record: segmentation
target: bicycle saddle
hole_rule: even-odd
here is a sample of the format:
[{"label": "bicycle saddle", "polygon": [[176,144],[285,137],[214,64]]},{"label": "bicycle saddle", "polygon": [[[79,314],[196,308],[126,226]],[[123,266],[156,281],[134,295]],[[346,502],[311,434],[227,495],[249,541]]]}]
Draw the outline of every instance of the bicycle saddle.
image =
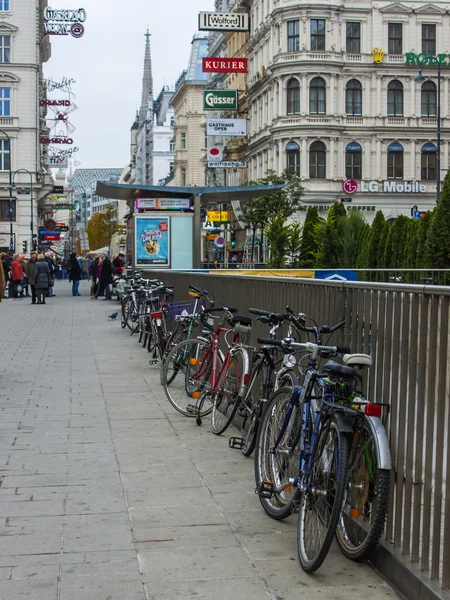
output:
[{"label": "bicycle saddle", "polygon": [[372,357],[366,354],[354,353],[356,354],[346,354],[343,356],[343,360],[346,365],[357,367],[361,368],[365,366],[372,366],[373,362]]},{"label": "bicycle saddle", "polygon": [[358,376],[356,369],[348,366],[343,365],[334,361],[330,361],[325,364],[322,371],[331,373],[333,375],[346,378],[354,378]]},{"label": "bicycle saddle", "polygon": [[252,322],[251,318],[245,316],[235,315],[231,318],[231,320],[233,324],[238,323],[245,326],[251,326]]}]

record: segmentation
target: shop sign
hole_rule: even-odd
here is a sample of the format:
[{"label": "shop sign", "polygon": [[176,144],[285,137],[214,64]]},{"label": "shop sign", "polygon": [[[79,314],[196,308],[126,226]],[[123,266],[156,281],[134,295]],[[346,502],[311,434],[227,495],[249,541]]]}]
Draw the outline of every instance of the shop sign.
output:
[{"label": "shop sign", "polygon": [[44,236],[44,240],[49,241],[60,241],[60,235],[53,234],[49,234]]},{"label": "shop sign", "polygon": [[137,216],[135,222],[136,231],[135,244],[136,265],[169,266],[170,260],[169,250],[170,248],[170,220],[166,217],[151,217]]},{"label": "shop sign", "polygon": [[71,103],[69,100],[57,100],[41,99],[40,102],[40,106],[57,106],[70,107]]},{"label": "shop sign", "polygon": [[372,55],[375,63],[379,64],[383,62],[383,60],[385,53],[381,48],[374,48],[372,51]]},{"label": "shop sign", "polygon": [[238,110],[238,94],[237,90],[204,90],[203,95],[203,110]]},{"label": "shop sign", "polygon": [[218,162],[222,161],[223,157],[223,144],[217,144],[213,147],[208,148],[207,153],[207,161]]},{"label": "shop sign", "polygon": [[191,198],[136,198],[136,210],[144,210],[148,209],[153,210],[185,210],[191,208]]},{"label": "shop sign", "polygon": [[209,169],[210,168],[246,168],[248,164],[244,161],[208,161],[207,165]]},{"label": "shop sign", "polygon": [[209,73],[247,73],[248,67],[248,62],[246,58],[241,58],[237,59],[233,58],[220,58],[204,57],[202,60],[202,71]]},{"label": "shop sign", "polygon": [[57,204],[66,203],[68,200],[68,196],[65,194],[54,194],[50,195],[50,201],[54,203],[59,203]]},{"label": "shop sign", "polygon": [[223,31],[249,31],[249,13],[229,13],[207,12],[202,11],[199,15],[199,31],[214,31],[218,30]]},{"label": "shop sign", "polygon": [[380,189],[380,183],[376,181],[361,182],[360,192],[365,192],[376,193],[380,191],[384,193],[426,193],[426,185],[420,183],[416,181],[401,181],[389,180],[387,181],[383,181]]},{"label": "shop sign", "polygon": [[40,229],[39,231],[39,235],[41,236],[60,235],[60,230],[58,229],[53,230],[49,229]]},{"label": "shop sign", "polygon": [[208,242],[209,241],[213,241],[217,238],[219,234],[207,234],[206,238]]},{"label": "shop sign", "polygon": [[69,164],[68,160],[68,156],[58,156],[48,155],[46,158],[47,165],[50,167],[55,168],[61,168],[63,169],[68,168]]},{"label": "shop sign", "polygon": [[54,137],[56,138],[41,137],[40,139],[40,143],[45,145],[52,144],[65,144],[70,145],[74,143],[72,138],[66,138]]},{"label": "shop sign", "polygon": [[405,65],[437,65],[450,66],[450,54],[446,53],[437,54],[437,55],[421,53],[420,54],[412,53],[405,53]]},{"label": "shop sign", "polygon": [[[346,207],[347,211],[375,212],[378,209],[374,206],[366,205],[353,205],[353,204]],[[330,209],[331,205],[303,205],[297,210],[302,211],[307,211],[310,206],[315,206],[319,212],[326,212]]]},{"label": "shop sign", "polygon": [[228,221],[228,212],[226,211],[208,211],[207,214],[207,221],[212,222],[224,222]]},{"label": "shop sign", "polygon": [[233,136],[237,137],[246,136],[246,127],[247,123],[245,119],[207,119],[207,128],[206,126],[207,135],[216,136]]},{"label": "shop sign", "polygon": [[75,204],[65,203],[61,203],[59,204],[55,204],[54,209],[57,210],[74,210],[75,208]]},{"label": "shop sign", "polygon": [[358,186],[357,182],[353,179],[348,179],[343,182],[343,191],[348,194],[352,194],[356,192],[358,188]]},{"label": "shop sign", "polygon": [[46,7],[43,12],[44,21],[44,30],[47,35],[71,35],[76,38],[82,37],[84,33],[84,28],[83,24],[86,20],[87,14],[85,9],[53,9],[49,7]]}]

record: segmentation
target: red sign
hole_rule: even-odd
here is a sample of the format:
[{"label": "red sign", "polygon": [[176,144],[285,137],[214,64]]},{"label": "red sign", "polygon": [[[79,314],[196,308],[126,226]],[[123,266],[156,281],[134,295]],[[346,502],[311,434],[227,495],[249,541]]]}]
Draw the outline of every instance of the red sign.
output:
[{"label": "red sign", "polygon": [[69,107],[72,103],[68,100],[57,100],[44,99],[40,100],[40,106],[60,106]]},{"label": "red sign", "polygon": [[247,73],[247,58],[213,58],[207,57],[202,59],[202,68],[203,72],[215,73],[219,72],[226,73]]},{"label": "red sign", "polygon": [[60,241],[60,236],[59,234],[57,235],[46,235],[44,236],[44,240],[49,241]]},{"label": "red sign", "polygon": [[41,137],[40,139],[40,143],[43,144],[69,144],[69,145],[73,144],[73,139],[71,138],[61,138],[57,137],[55,138]]},{"label": "red sign", "polygon": [[358,186],[357,182],[353,179],[348,179],[343,182],[343,191],[348,194],[352,194],[356,192],[358,188]]}]

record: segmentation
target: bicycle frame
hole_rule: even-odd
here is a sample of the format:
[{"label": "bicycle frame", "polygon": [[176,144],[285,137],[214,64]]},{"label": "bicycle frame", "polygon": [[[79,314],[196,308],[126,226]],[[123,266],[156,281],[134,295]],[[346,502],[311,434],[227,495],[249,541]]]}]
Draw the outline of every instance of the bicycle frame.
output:
[{"label": "bicycle frame", "polygon": [[[232,329],[219,325],[215,330],[213,338],[207,343],[209,344],[201,362],[200,367],[192,376],[198,378],[206,372],[212,359],[211,390],[218,386],[217,385],[224,370],[228,365],[234,345],[240,341],[240,335]],[[226,354],[221,368],[218,375],[217,372],[217,359],[219,351],[219,346],[220,334],[223,333],[225,334],[233,332],[231,343],[231,346]]]}]

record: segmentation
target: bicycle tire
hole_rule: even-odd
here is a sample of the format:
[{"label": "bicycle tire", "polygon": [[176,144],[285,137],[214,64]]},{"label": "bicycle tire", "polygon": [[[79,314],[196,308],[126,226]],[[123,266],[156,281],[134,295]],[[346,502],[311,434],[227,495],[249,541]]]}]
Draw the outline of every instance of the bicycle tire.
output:
[{"label": "bicycle tire", "polygon": [[368,558],[377,544],[383,532],[387,515],[390,493],[390,474],[389,470],[380,469],[377,460],[376,440],[373,436],[370,427],[365,423],[358,442],[357,454],[348,469],[346,491],[336,531],[336,539],[341,551],[346,557],[355,561],[363,561]]},{"label": "bicycle tire", "polygon": [[[191,410],[187,410],[187,406],[194,404],[201,394],[207,387],[212,370],[212,354],[209,358],[208,364],[205,364],[204,379],[197,386],[193,380],[190,387],[186,384],[186,380],[192,375],[192,365],[191,360],[195,359],[197,364],[201,363],[204,354],[210,346],[208,342],[201,340],[185,340],[173,347],[168,354],[165,361],[162,382],[167,399],[176,410],[185,416],[192,417],[196,416]],[[182,378],[178,377],[170,385],[167,383],[171,376],[171,369],[176,368],[178,373],[185,374]],[[213,406],[209,405],[207,410],[201,413],[199,416],[205,416],[211,412]]]},{"label": "bicycle tire", "polygon": [[241,399],[239,394],[245,374],[245,366],[246,362],[244,356],[244,351],[240,349],[233,353],[221,376],[219,383],[214,392],[211,419],[212,430],[214,434],[220,435],[226,431],[233,421],[237,411]]},{"label": "bicycle tire", "polygon": [[293,370],[289,369],[284,372],[281,376],[279,380],[279,387],[288,387],[293,388],[299,386],[299,379],[295,372]]},{"label": "bicycle tire", "polygon": [[[300,563],[305,572],[312,573],[320,567],[327,555],[334,537],[341,510],[345,489],[349,448],[349,441],[347,435],[342,433],[337,422],[332,416],[329,425],[325,425],[320,433],[312,461],[310,474],[308,480],[308,489],[302,493],[299,508],[297,528],[297,546]],[[313,539],[315,524],[320,538],[318,542]],[[324,534],[320,535],[321,526]]]},{"label": "bicycle tire", "polygon": [[[298,410],[295,408],[291,416],[292,421],[288,432],[286,432],[278,447],[278,451],[271,452],[283,424],[292,394],[292,389],[287,387],[278,389],[272,396],[259,426],[257,436],[254,462],[256,486],[258,490],[263,482],[269,482],[279,487],[298,474],[298,453],[296,449],[298,444],[294,445],[301,423],[301,418]],[[290,516],[294,509],[294,504],[299,492],[295,486],[290,486],[278,493],[274,493],[269,497],[259,496],[262,507],[271,518],[281,520]]]},{"label": "bicycle tire", "polygon": [[[241,425],[241,437],[242,441],[241,452],[248,457],[253,453],[256,443],[260,417],[260,401],[263,393],[262,362],[260,362],[255,366],[254,374],[250,379],[250,383],[244,399],[245,407],[245,413]],[[251,403],[251,409],[248,407]]]},{"label": "bicycle tire", "polygon": [[122,299],[121,304],[121,326],[124,330],[127,326],[127,321],[126,306],[127,308],[129,302],[128,299]]},{"label": "bicycle tire", "polygon": [[[182,324],[178,324],[174,331],[172,332],[167,340],[166,345],[165,351],[161,361],[161,382],[162,384],[164,373],[164,365],[168,354],[173,347],[187,338],[188,329]],[[170,385],[174,380],[178,373],[178,370],[175,368],[171,376],[167,380],[167,385]]]},{"label": "bicycle tire", "polygon": [[162,326],[158,325],[156,328],[157,340],[157,345],[159,357],[162,361],[166,344],[166,338],[165,333]]},{"label": "bicycle tire", "polygon": [[148,352],[150,353],[154,352],[156,344],[155,338],[153,332],[153,328],[152,330],[151,326],[148,332],[147,347]]}]

